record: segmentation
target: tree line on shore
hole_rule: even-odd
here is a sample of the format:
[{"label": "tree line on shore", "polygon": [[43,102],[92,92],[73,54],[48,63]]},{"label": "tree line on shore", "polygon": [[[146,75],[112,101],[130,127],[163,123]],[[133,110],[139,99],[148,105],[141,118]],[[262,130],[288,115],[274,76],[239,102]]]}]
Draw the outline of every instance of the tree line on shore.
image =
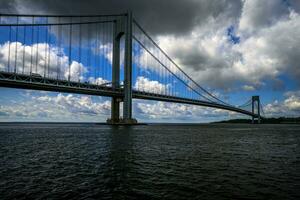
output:
[{"label": "tree line on shore", "polygon": [[[266,124],[300,124],[300,117],[279,117],[277,118],[263,118],[261,119],[261,123]],[[214,123],[252,123],[252,120],[250,119],[233,119],[229,120],[216,122]]]}]

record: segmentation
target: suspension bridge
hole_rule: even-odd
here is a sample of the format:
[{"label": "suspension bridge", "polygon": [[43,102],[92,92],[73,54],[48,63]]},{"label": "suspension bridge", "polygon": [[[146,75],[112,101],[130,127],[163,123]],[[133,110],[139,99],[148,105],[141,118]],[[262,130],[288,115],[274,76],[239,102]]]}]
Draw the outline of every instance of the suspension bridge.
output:
[{"label": "suspension bridge", "polygon": [[[112,123],[137,123],[132,114],[132,98],[196,105],[226,110],[252,116],[252,122],[256,121],[260,124],[262,109],[259,96],[254,96],[241,106],[230,105],[197,83],[174,62],[159,46],[133,17],[131,12],[123,14],[113,15],[72,16],[62,15],[22,15],[0,14],[0,87],[6,87],[39,90],[84,94],[111,97],[111,117],[107,122]],[[123,101],[123,116],[121,119],[120,106]]]}]

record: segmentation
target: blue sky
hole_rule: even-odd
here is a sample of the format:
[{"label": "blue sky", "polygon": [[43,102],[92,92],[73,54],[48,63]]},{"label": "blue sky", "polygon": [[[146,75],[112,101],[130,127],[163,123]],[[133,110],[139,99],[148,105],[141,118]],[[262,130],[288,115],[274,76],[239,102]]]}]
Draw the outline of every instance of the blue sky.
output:
[{"label": "blue sky", "polygon": [[[255,0],[248,0],[235,7],[226,8],[214,16],[208,11],[201,21],[197,20],[185,31],[173,29],[173,32],[160,32],[156,25],[150,26],[151,22],[145,24],[155,40],[181,68],[197,82],[218,97],[233,105],[241,105],[254,95],[260,95],[267,116],[300,116],[300,92],[299,88],[300,70],[299,62],[300,44],[300,28],[299,5],[293,1],[281,1],[263,2]],[[70,77],[72,81],[89,82],[93,84],[102,84],[111,81],[111,62],[112,58],[111,27],[110,23],[91,27],[91,31],[86,27],[80,29],[83,38],[79,44],[79,26],[73,26],[73,33],[72,46],[69,48],[69,25],[62,30],[63,42],[59,38],[59,30],[55,27],[50,28],[40,27],[21,27],[17,28],[0,27],[0,71],[13,71],[16,63],[18,73],[29,73],[31,67],[33,72],[53,78],[59,74],[59,79],[66,79]],[[109,117],[110,107],[110,98],[15,89],[0,88],[0,121],[104,121]],[[134,115],[139,121],[152,122],[206,122],[241,117],[245,117],[230,112],[207,108],[151,101],[135,100],[133,106]],[[133,88],[157,93],[177,95],[196,98],[196,94],[187,89],[181,82],[172,76],[164,69],[147,53],[138,44],[134,43]],[[21,13],[32,12],[20,1],[15,1],[17,12]],[[163,55],[159,54],[161,60],[172,69],[172,65]],[[12,55],[8,69],[8,53]],[[137,17],[143,21],[143,16],[137,12]],[[121,66],[121,82],[123,78],[123,67]],[[199,2],[200,6],[206,6],[204,2]],[[41,22],[46,21],[41,18],[35,18]],[[90,36],[88,40],[84,40],[84,36]],[[218,2],[214,2],[213,6],[217,6]],[[2,17],[2,22],[8,19]],[[32,66],[29,59],[34,61]],[[51,55],[49,61],[45,59]],[[11,22],[17,20],[10,18]],[[34,33],[32,38],[32,29]]]}]

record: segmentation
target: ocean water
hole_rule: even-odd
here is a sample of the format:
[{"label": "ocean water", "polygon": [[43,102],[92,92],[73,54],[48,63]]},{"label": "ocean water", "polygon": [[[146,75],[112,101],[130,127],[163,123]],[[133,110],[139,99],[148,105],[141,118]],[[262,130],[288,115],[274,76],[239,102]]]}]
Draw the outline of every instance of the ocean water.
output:
[{"label": "ocean water", "polygon": [[189,125],[145,125],[128,127],[124,126],[114,127],[106,125],[88,124],[0,124],[0,199],[142,199],[281,199],[300,199],[300,125],[247,125],[225,124]]}]

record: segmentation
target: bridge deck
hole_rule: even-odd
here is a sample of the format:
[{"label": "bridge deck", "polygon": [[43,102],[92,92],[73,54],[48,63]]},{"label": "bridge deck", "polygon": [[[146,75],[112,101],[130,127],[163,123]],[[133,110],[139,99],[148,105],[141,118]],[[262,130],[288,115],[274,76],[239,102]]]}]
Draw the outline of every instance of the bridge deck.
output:
[{"label": "bridge deck", "polygon": [[[4,72],[0,72],[0,87],[20,88],[25,89],[40,90],[58,92],[62,92],[82,94],[101,96],[112,97],[117,97],[124,98],[124,93],[122,88],[115,89],[110,86],[101,86],[88,83],[76,82],[64,80],[60,80],[35,76],[14,73]],[[235,112],[255,117],[258,117],[258,115],[248,111],[236,107],[210,102],[200,100],[190,99],[178,97],[139,91],[133,90],[133,98],[140,99],[179,103],[209,107],[221,109]]]}]

